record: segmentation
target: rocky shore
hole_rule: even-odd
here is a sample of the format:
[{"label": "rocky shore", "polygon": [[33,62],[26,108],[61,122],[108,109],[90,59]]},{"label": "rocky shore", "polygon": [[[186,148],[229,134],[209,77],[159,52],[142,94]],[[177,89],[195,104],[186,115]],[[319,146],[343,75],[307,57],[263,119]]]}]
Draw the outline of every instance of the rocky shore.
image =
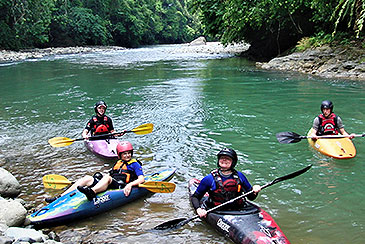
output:
[{"label": "rocky shore", "polygon": [[336,47],[324,46],[313,49],[309,49],[303,52],[298,52],[290,54],[286,56],[275,58],[266,63],[257,63],[257,66],[266,69],[298,72],[318,76],[325,78],[353,80],[365,81],[365,50],[355,46],[347,47],[340,46]]},{"label": "rocky shore", "polygon": [[26,218],[28,210],[27,203],[23,200],[17,197],[20,193],[21,187],[17,179],[8,171],[0,167],[0,239],[0,243],[4,244],[17,243],[25,244],[32,243],[61,244],[63,243],[58,242],[59,238],[54,232],[47,233],[47,235],[40,231],[31,228]]}]

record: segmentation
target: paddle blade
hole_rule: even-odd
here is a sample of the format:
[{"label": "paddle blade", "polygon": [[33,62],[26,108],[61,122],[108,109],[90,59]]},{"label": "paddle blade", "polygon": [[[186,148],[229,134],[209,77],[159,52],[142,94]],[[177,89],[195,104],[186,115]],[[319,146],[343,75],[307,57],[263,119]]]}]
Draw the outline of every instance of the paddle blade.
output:
[{"label": "paddle blade", "polygon": [[54,174],[51,174],[43,176],[42,181],[43,179],[43,184],[45,188],[56,189],[62,189],[71,184],[71,183],[66,177],[59,175]]},{"label": "paddle blade", "polygon": [[171,193],[175,191],[176,185],[175,184],[171,182],[155,181],[148,181],[143,184],[139,184],[139,187],[142,187],[147,189],[152,192],[157,193]]},{"label": "paddle blade", "polygon": [[293,143],[295,143],[300,141],[304,138],[302,136],[296,133],[292,132],[281,132],[276,134],[276,139],[277,137],[278,142],[286,144]]},{"label": "paddle blade", "polygon": [[133,132],[136,134],[141,135],[148,134],[152,132],[153,128],[153,124],[151,123],[146,123],[148,124],[144,124],[137,127],[131,130]]},{"label": "paddle blade", "polygon": [[187,218],[177,218],[179,219],[174,219],[163,223],[154,227],[153,230],[170,230],[179,228],[189,222]]},{"label": "paddle blade", "polygon": [[49,139],[48,142],[52,147],[62,147],[71,145],[75,140],[76,139],[72,139],[65,137],[56,137]]}]

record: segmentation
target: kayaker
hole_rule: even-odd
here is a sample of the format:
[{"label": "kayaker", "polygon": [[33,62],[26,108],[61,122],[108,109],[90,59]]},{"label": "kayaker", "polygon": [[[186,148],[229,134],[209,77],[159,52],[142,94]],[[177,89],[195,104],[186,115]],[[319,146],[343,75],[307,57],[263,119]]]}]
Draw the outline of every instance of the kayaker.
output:
[{"label": "kayaker", "polygon": [[103,134],[114,133],[114,129],[112,120],[109,116],[105,115],[106,110],[107,108],[107,104],[103,101],[101,100],[95,104],[94,108],[96,115],[93,115],[91,119],[90,119],[82,133],[83,138],[88,139],[89,137],[89,131],[92,136],[95,135],[99,135]]},{"label": "kayaker", "polygon": [[[236,152],[232,149],[226,148],[223,149],[217,154],[218,158],[217,169],[213,170],[210,174],[204,177],[201,181],[198,187],[192,196],[192,204],[197,210],[197,214],[201,217],[205,217],[207,213],[207,209],[217,206],[239,196],[246,192],[253,190],[254,192],[246,197],[250,200],[254,200],[262,188],[258,185],[251,186],[245,175],[241,172],[234,169],[237,163],[238,159]],[[241,199],[231,204],[227,205],[224,209],[236,209],[244,207],[244,203],[245,199]],[[209,194],[209,199],[201,205],[200,201],[207,191]]]},{"label": "kayaker", "polygon": [[46,198],[45,201],[49,203],[55,200],[59,197],[67,194],[76,189],[85,194],[90,201],[95,197],[97,193],[104,191],[108,189],[123,189],[125,196],[129,196],[130,193],[133,186],[137,186],[140,184],[144,183],[144,175],[142,169],[141,163],[136,159],[132,158],[133,154],[133,147],[131,143],[127,141],[121,141],[117,146],[117,153],[119,159],[113,167],[109,172],[109,174],[102,175],[101,173],[95,173],[94,176],[87,175],[75,182],[72,186],[59,196],[50,198]]},{"label": "kayaker", "polygon": [[339,133],[347,136],[351,139],[354,138],[355,134],[350,135],[345,131],[343,123],[341,118],[337,115],[333,113],[333,107],[334,107],[332,102],[328,100],[323,100],[325,101],[322,101],[320,109],[321,109],[321,114],[320,114],[315,118],[313,122],[312,139],[314,140],[318,139],[317,136],[328,135],[336,135]]}]

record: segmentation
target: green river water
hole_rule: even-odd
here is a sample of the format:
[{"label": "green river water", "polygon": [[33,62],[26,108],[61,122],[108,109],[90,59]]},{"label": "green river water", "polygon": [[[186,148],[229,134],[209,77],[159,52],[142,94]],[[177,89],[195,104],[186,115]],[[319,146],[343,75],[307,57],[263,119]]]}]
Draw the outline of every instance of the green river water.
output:
[{"label": "green river water", "polygon": [[107,114],[112,117],[117,131],[134,128],[144,123],[154,123],[154,132],[147,135],[126,134],[123,139],[131,141],[135,148],[135,154],[143,163],[145,173],[151,173],[162,168],[173,167],[178,169],[172,181],[178,186],[173,194],[157,194],[95,217],[52,229],[61,236],[64,243],[77,243],[82,239],[95,243],[230,243],[201,221],[193,221],[180,229],[165,233],[155,233],[148,230],[167,220],[194,215],[188,199],[187,183],[190,178],[201,178],[216,166],[216,153],[224,147],[233,147],[239,154],[238,169],[244,172],[252,184],[263,184],[313,163],[312,169],[299,177],[276,184],[263,190],[255,201],[273,217],[291,242],[295,244],[365,243],[365,138],[353,138],[357,151],[357,157],[347,160],[335,160],[319,154],[310,148],[306,140],[291,144],[279,144],[274,134],[284,131],[293,131],[304,136],[311,126],[314,117],[318,115],[321,101],[327,99],[333,100],[334,111],[341,116],[349,133],[364,134],[365,110],[365,83],[341,80],[326,80],[304,75],[260,70],[247,60],[226,55],[178,52],[179,46],[157,46],[146,48],[89,54],[68,55],[0,65],[1,102],[2,110],[0,117],[0,166],[11,172],[22,185],[21,198],[39,208],[44,205],[43,198],[60,193],[44,189],[42,185],[42,176],[50,173],[61,174],[72,180],[97,171],[107,172],[114,162],[98,158],[89,152],[80,141],[67,147],[52,148],[46,140],[58,136],[79,138],[82,130],[92,114],[95,102],[102,99],[108,103]]}]

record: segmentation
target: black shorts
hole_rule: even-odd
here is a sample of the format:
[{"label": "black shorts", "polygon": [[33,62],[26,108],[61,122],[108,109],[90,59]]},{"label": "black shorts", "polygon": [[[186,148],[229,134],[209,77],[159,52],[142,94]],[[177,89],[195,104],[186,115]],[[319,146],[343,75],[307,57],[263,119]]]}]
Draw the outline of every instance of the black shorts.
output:
[{"label": "black shorts", "polygon": [[119,182],[113,178],[112,177],[112,182],[109,184],[108,189],[123,189],[125,187],[126,183],[122,182]]},{"label": "black shorts", "polygon": [[96,172],[93,176],[94,180],[93,182],[89,187],[91,188],[97,184],[103,177],[103,176],[100,172]]}]

